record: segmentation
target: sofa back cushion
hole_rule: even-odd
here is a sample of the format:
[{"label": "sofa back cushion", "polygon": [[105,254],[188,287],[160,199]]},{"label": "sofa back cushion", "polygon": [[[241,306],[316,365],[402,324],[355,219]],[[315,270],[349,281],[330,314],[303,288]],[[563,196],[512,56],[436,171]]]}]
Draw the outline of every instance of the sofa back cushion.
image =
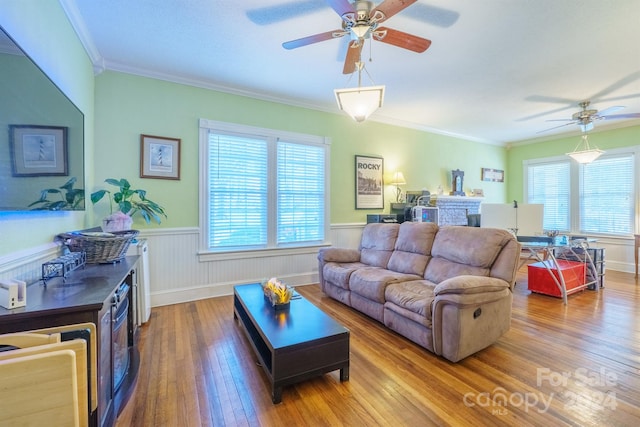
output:
[{"label": "sofa back cushion", "polygon": [[400,224],[371,223],[366,225],[363,231],[359,249],[361,250],[360,262],[372,266],[386,268],[389,260],[394,249]]},{"label": "sofa back cushion", "polygon": [[[451,277],[463,275],[492,276],[492,270],[494,263],[505,247],[511,242],[515,242],[515,237],[506,230],[487,228],[449,226],[440,228],[436,234],[432,251],[432,258],[425,271],[424,277],[435,283],[439,283]],[[517,258],[513,256],[513,263],[517,265]],[[508,270],[504,264],[502,270]],[[509,281],[507,277],[499,277]]]},{"label": "sofa back cushion", "polygon": [[405,222],[400,225],[394,250],[390,258],[387,268],[397,272],[422,276],[431,256],[431,251],[438,228],[437,224],[431,223]]}]

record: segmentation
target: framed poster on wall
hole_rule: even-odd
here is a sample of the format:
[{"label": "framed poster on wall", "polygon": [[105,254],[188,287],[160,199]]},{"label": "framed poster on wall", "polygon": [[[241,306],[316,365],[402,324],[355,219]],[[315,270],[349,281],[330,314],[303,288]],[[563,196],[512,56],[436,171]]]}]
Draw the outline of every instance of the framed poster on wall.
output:
[{"label": "framed poster on wall", "polygon": [[356,209],[382,209],[384,206],[383,187],[384,189],[383,176],[383,158],[357,155],[355,156],[356,184]]}]

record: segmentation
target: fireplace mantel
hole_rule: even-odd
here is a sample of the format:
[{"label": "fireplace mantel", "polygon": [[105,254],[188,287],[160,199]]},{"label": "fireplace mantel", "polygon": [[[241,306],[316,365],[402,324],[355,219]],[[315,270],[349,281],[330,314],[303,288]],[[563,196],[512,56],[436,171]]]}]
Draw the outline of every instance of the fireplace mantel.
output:
[{"label": "fireplace mantel", "polygon": [[478,214],[480,211],[480,205],[484,198],[480,197],[457,196],[441,195],[431,195],[431,204],[439,208],[438,217],[438,226],[455,225],[467,225],[467,214]]}]

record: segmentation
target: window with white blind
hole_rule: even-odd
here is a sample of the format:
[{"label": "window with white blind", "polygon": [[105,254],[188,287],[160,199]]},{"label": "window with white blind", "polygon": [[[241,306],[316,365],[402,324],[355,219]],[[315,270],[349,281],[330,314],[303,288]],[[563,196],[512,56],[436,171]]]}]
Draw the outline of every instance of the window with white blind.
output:
[{"label": "window with white blind", "polygon": [[634,154],[622,154],[618,155],[603,155],[592,163],[580,166],[580,233],[602,233],[620,235],[633,234],[635,217],[634,210],[635,204],[634,191]]},{"label": "window with white blind", "polygon": [[211,121],[200,120],[200,192],[202,204],[200,214],[202,250],[213,252],[243,251],[311,246],[324,243],[328,228],[328,172],[329,144],[327,138]]},{"label": "window with white blind", "polygon": [[579,164],[567,157],[524,161],[524,167],[526,199],[528,203],[544,203],[544,230],[557,230],[562,233],[595,234],[626,236],[634,233],[634,228],[636,199],[635,176],[637,167],[636,162],[635,148],[610,150],[590,164]]},{"label": "window with white blind", "polygon": [[570,164],[568,160],[543,163],[529,165],[527,169],[527,202],[530,204],[544,204],[543,228],[546,230],[558,230],[564,232],[569,232],[571,228],[570,219]]}]

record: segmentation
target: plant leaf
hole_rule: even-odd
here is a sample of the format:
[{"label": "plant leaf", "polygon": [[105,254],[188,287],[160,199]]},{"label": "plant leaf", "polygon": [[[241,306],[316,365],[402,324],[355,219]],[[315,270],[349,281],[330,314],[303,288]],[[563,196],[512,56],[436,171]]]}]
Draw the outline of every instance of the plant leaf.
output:
[{"label": "plant leaf", "polygon": [[67,181],[64,185],[59,188],[64,189],[70,191],[72,190],[74,185],[76,181],[76,177],[73,177]]},{"label": "plant leaf", "polygon": [[133,206],[131,202],[126,200],[119,202],[119,205],[121,212],[125,213],[129,213],[132,210]]},{"label": "plant leaf", "polygon": [[103,189],[104,190],[99,190],[91,194],[90,198],[93,204],[94,204],[101,200],[108,191]]}]

